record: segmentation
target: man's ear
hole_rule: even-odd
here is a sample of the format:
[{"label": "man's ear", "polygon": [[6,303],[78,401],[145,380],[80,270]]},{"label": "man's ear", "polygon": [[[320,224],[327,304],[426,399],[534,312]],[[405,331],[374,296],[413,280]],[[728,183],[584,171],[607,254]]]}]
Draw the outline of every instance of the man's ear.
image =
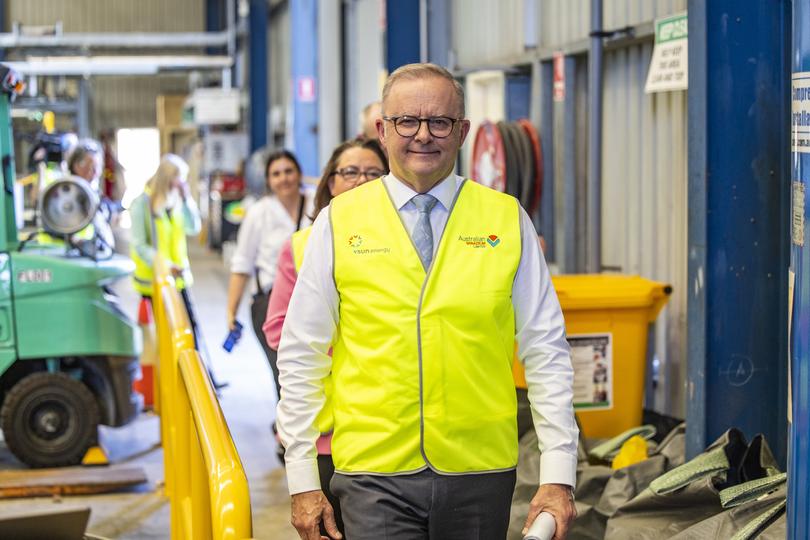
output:
[{"label": "man's ear", "polygon": [[467,119],[462,119],[460,122],[461,126],[460,127],[460,141],[459,146],[462,146],[466,139],[471,127],[470,121]]},{"label": "man's ear", "polygon": [[375,124],[379,140],[382,145],[385,146],[385,124],[383,119],[379,118],[375,120]]}]

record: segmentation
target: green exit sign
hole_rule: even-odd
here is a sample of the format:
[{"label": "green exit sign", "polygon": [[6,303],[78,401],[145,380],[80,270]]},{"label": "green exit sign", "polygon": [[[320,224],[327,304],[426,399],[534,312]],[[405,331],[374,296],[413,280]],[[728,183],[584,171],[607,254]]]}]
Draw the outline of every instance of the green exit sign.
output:
[{"label": "green exit sign", "polygon": [[688,19],[686,14],[682,14],[662,19],[656,22],[656,43],[662,43],[674,40],[687,38],[688,34]]}]

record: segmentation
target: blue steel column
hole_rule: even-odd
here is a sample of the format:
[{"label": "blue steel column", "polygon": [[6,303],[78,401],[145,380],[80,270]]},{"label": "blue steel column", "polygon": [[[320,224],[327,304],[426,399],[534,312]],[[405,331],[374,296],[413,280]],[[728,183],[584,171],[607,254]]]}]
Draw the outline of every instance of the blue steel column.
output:
[{"label": "blue steel column", "polygon": [[420,0],[389,0],[385,2],[386,8],[386,67],[390,73],[400,66],[420,61]]},{"label": "blue steel column", "polygon": [[249,25],[249,86],[250,128],[250,148],[251,152],[267,145],[268,105],[268,74],[270,70],[268,59],[268,45],[267,32],[269,24],[269,17],[268,4],[266,0],[250,0]]},{"label": "blue steel column", "polygon": [[788,221],[787,179],[789,174],[788,89],[790,1],[742,2],[736,0],[688,1],[689,22],[689,206],[687,452],[692,457],[729,427],[739,427],[750,437],[763,432],[781,464],[786,460],[786,400]]},{"label": "blue steel column", "polygon": [[320,168],[318,157],[318,94],[329,89],[321,89],[317,76],[318,71],[317,54],[318,49],[317,0],[296,0],[290,3],[291,23],[291,37],[292,59],[291,66],[293,82],[293,130],[295,151],[305,175],[319,176]]},{"label": "blue steel column", "polygon": [[559,262],[557,258],[555,226],[555,185],[554,112],[553,89],[553,63],[549,61],[544,61],[539,64],[540,73],[541,101],[540,128],[541,146],[543,158],[543,169],[544,173],[540,213],[541,219],[540,231],[543,235],[546,243],[546,258],[551,261]]},{"label": "blue steel column", "polygon": [[[791,339],[791,374],[792,420],[789,431],[788,514],[788,538],[794,540],[810,538],[810,500],[807,487],[810,483],[810,467],[808,463],[810,452],[810,244],[810,216],[807,211],[807,188],[810,183],[810,153],[794,152],[792,156],[792,182],[798,183],[797,192],[802,185],[805,194],[804,209],[793,207],[793,227],[803,227],[803,245],[792,241],[791,268],[795,275]],[[810,74],[810,30],[806,24],[810,15],[810,0],[793,0],[793,59],[792,72]],[[792,123],[792,129],[807,131],[807,124],[805,120]],[[803,215],[803,222],[794,218]],[[796,100],[807,103],[806,99]]]},{"label": "blue steel column", "polygon": [[453,68],[449,64],[449,53],[452,47],[451,5],[449,0],[428,0],[427,5],[427,20],[428,46],[428,61],[451,69]]}]

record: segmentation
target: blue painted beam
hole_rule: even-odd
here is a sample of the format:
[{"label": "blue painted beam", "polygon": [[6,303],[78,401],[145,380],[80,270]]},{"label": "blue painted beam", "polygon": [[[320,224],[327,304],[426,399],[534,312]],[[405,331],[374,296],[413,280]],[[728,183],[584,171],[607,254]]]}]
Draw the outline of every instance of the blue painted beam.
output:
[{"label": "blue painted beam", "polygon": [[557,232],[556,260],[563,273],[573,273],[581,271],[577,264],[576,249],[577,243],[577,160],[585,159],[585,153],[577,148],[576,79],[576,57],[568,55],[564,59],[564,100],[555,104],[555,115],[563,115],[558,121],[563,127],[558,156],[561,160],[557,188],[561,188],[561,213],[560,222],[562,226]]},{"label": "blue painted beam", "polygon": [[421,57],[420,50],[420,0],[390,0],[386,2],[386,65],[389,74],[402,65],[419,62]]},{"label": "blue painted beam", "polygon": [[269,87],[268,82],[269,65],[268,58],[268,33],[269,19],[268,4],[266,0],[250,0],[249,25],[249,55],[249,71],[250,147],[251,152],[265,146],[268,140],[267,125]]},{"label": "blue painted beam", "polygon": [[544,172],[540,213],[540,226],[539,231],[544,237],[546,244],[546,256],[548,260],[559,262],[555,248],[556,244],[555,225],[555,180],[554,117],[553,84],[553,65],[551,61],[540,62],[540,78],[541,94],[540,133]]},{"label": "blue painted beam", "polygon": [[729,427],[740,427],[748,437],[763,432],[781,464],[786,462],[787,310],[788,224],[789,210],[787,192],[789,169],[789,87],[790,1],[754,2],[689,0],[689,64],[688,124],[689,134],[689,203],[687,453],[693,457]]},{"label": "blue painted beam", "polygon": [[505,100],[506,120],[511,122],[516,120],[529,118],[530,114],[531,92],[531,74],[513,74],[506,76],[505,87]]},{"label": "blue painted beam", "polygon": [[294,149],[305,175],[319,177],[320,169],[318,158],[318,95],[320,91],[318,79],[318,45],[317,0],[297,0],[290,3],[292,56],[291,68],[293,81],[293,127]]},{"label": "blue painted beam", "polygon": [[[791,337],[791,422],[789,427],[788,472],[788,538],[793,540],[810,538],[810,494],[807,488],[810,483],[810,464],[807,459],[810,454],[810,218],[807,195],[810,184],[810,153],[795,151],[792,156],[792,189],[796,194],[793,215],[791,269],[795,276]],[[797,89],[810,86],[810,29],[806,23],[810,14],[810,0],[793,0],[793,87]],[[791,131],[807,132],[809,127],[805,117],[792,117]],[[791,101],[801,109],[806,109],[810,103],[809,96],[803,92],[796,92]],[[804,195],[804,208],[800,207],[801,191]],[[801,138],[810,138],[806,133]]]},{"label": "blue painted beam", "polygon": [[449,53],[452,48],[451,38],[452,34],[451,13],[451,9],[450,0],[428,0],[427,5],[427,18],[428,48],[427,55],[428,61],[440,65],[449,69],[453,69],[449,64]]}]

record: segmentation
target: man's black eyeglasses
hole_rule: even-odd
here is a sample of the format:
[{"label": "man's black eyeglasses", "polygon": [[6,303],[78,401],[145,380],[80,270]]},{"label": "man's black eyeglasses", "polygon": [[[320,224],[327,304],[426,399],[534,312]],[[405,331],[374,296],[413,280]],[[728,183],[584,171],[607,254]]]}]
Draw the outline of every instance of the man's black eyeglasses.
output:
[{"label": "man's black eyeglasses", "polygon": [[397,133],[403,137],[412,137],[416,135],[421,127],[422,122],[426,122],[430,133],[433,137],[440,138],[448,137],[452,131],[456,122],[462,120],[443,116],[419,117],[404,115],[403,116],[385,117],[382,119],[392,122]]}]

